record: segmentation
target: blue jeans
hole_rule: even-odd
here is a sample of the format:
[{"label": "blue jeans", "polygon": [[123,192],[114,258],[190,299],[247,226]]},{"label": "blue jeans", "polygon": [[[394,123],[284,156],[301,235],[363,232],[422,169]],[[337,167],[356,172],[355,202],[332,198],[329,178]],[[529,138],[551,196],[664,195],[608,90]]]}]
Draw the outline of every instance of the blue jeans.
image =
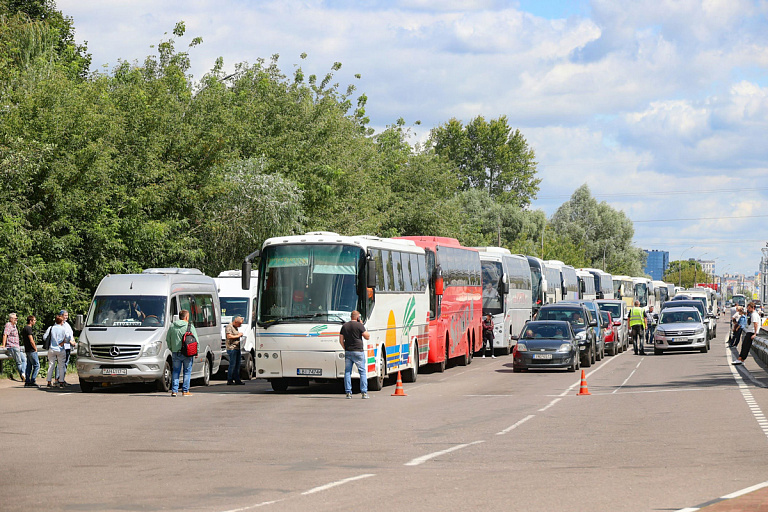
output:
[{"label": "blue jeans", "polygon": [[26,368],[26,356],[23,350],[18,347],[10,347],[6,346],[8,355],[9,355],[15,360],[19,374],[22,378],[25,374]]},{"label": "blue jeans", "polygon": [[357,366],[360,377],[360,385],[361,393],[367,393],[368,387],[367,383],[366,370],[365,352],[361,351],[345,351],[345,373],[344,377],[345,393],[352,393],[351,379],[351,375],[353,364]]},{"label": "blue jeans", "polygon": [[229,362],[227,377],[228,382],[240,382],[241,380],[240,376],[241,364],[241,351],[238,347],[238,349],[228,349],[227,351]]},{"label": "blue jeans", "polygon": [[30,352],[26,354],[27,356],[27,363],[26,367],[25,376],[26,382],[34,384],[40,368],[39,359],[37,352]]},{"label": "blue jeans", "polygon": [[184,356],[179,352],[174,352],[172,355],[173,368],[172,369],[172,390],[174,393],[178,392],[179,384],[179,379],[182,367],[184,368],[182,391],[184,392],[188,392],[190,388],[190,383],[193,358],[192,356]]}]

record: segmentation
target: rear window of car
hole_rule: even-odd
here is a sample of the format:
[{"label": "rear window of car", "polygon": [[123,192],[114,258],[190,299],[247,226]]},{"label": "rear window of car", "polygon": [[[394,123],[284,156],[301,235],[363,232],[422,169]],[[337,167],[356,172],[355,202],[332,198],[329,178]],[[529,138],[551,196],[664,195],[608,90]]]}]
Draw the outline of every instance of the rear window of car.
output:
[{"label": "rear window of car", "polygon": [[574,327],[586,327],[586,322],[583,310],[576,308],[570,309],[560,308],[554,309],[556,308],[549,309],[543,308],[539,313],[537,320],[558,320],[570,322]]},{"label": "rear window of car", "polygon": [[600,310],[610,312],[613,317],[616,318],[621,316],[621,304],[615,303],[599,303]]}]

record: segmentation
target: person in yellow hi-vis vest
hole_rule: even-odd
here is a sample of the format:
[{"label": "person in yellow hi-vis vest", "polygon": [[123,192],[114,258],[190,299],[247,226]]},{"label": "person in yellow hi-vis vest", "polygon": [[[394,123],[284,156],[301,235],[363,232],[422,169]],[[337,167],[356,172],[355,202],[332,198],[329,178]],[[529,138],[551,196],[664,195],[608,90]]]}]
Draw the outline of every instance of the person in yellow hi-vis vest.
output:
[{"label": "person in yellow hi-vis vest", "polygon": [[632,336],[634,352],[635,355],[640,354],[645,355],[643,336],[644,329],[646,328],[646,316],[644,310],[640,307],[640,303],[636,300],[633,308],[630,308],[627,318],[629,322],[629,328]]}]

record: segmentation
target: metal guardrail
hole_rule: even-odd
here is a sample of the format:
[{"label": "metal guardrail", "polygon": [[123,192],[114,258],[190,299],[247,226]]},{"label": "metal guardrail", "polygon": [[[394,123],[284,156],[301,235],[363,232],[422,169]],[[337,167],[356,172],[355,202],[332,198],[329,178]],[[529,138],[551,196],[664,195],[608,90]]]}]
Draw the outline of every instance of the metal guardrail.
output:
[{"label": "metal guardrail", "polygon": [[[3,361],[8,360],[13,358],[8,354],[8,353],[6,348],[0,348],[0,361]],[[49,351],[38,348],[37,354],[40,359],[45,358],[47,358],[47,354],[48,352]]]}]

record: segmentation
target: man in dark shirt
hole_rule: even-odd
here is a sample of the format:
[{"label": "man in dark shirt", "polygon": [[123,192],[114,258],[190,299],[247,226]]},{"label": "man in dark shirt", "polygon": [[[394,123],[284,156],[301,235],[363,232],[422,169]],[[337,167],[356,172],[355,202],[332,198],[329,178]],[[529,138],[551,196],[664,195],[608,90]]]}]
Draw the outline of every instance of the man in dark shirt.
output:
[{"label": "man in dark shirt", "polygon": [[483,345],[483,358],[485,358],[487,350],[486,347],[490,349],[491,357],[495,358],[493,342],[494,340],[494,324],[492,319],[492,315],[488,313],[482,323]]},{"label": "man in dark shirt", "polygon": [[347,322],[341,327],[339,340],[342,347],[345,351],[345,371],[344,382],[346,394],[346,398],[350,399],[352,396],[351,379],[352,364],[356,365],[360,376],[360,387],[363,399],[369,398],[367,391],[367,384],[365,354],[365,350],[363,339],[367,340],[371,337],[364,325],[360,320],[360,313],[354,310],[351,314],[351,320]]},{"label": "man in dark shirt", "polygon": [[27,363],[25,371],[25,387],[37,387],[36,380],[40,367],[34,335],[33,327],[36,323],[36,316],[30,315],[27,319],[27,324],[22,330],[21,339],[27,359]]}]

